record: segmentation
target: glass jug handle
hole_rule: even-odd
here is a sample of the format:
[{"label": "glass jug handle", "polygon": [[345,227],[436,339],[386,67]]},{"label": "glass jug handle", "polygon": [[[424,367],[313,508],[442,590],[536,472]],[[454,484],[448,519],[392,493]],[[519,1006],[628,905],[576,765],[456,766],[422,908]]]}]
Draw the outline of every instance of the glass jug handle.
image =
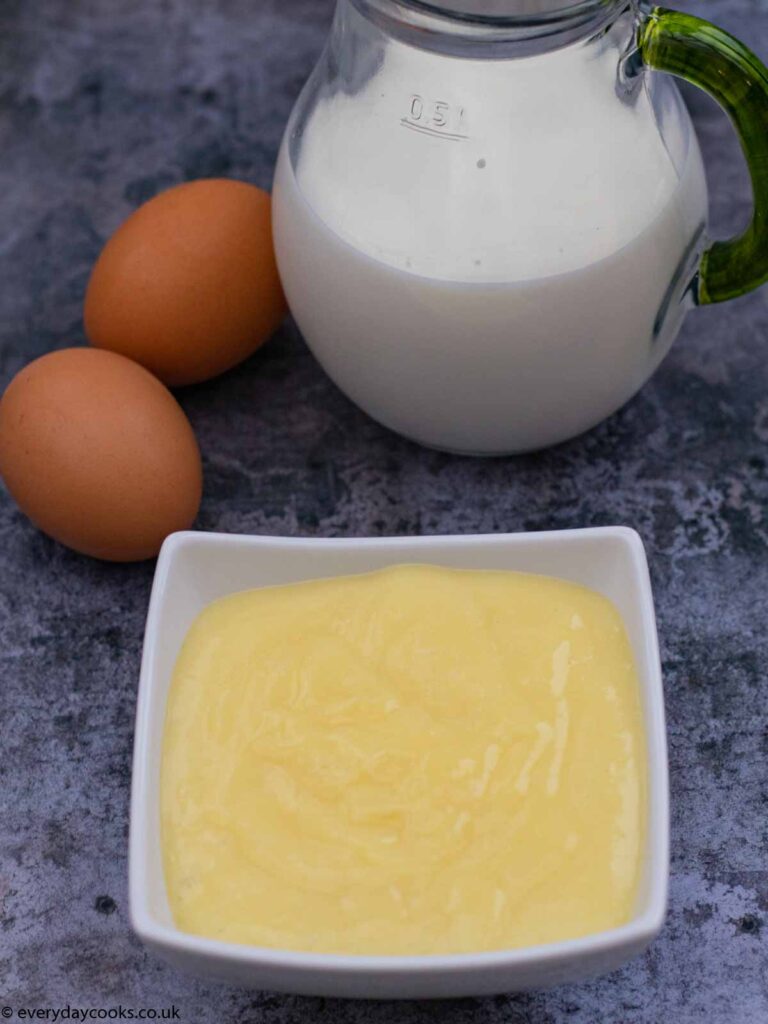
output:
[{"label": "glass jug handle", "polygon": [[706,21],[686,13],[655,7],[643,15],[638,32],[638,47],[643,60],[649,67],[681,77],[706,91],[725,109],[736,130],[747,162],[752,183],[754,207],[751,223],[741,235],[726,241],[715,241],[704,252],[699,268],[698,301],[702,304],[724,301],[745,294],[768,280],[768,69],[747,47],[729,34]]}]

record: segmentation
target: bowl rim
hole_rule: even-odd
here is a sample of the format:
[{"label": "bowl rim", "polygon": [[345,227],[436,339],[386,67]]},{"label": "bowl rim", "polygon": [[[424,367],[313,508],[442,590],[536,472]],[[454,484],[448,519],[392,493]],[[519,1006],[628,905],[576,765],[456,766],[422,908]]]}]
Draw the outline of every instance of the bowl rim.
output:
[{"label": "bowl rim", "polygon": [[[170,535],[163,544],[156,567],[147,616],[137,704],[133,755],[129,849],[129,915],[134,932],[145,943],[167,951],[195,955],[216,963],[315,971],[321,973],[412,975],[503,967],[525,967],[585,958],[606,951],[645,945],[660,932],[666,916],[668,895],[670,827],[668,752],[664,697],[655,612],[645,548],[637,531],[624,526],[604,526],[575,529],[520,533],[334,538],[255,535],[184,531]],[[648,763],[648,840],[652,864],[645,907],[627,922],[617,927],[558,942],[500,950],[448,954],[374,955],[305,952],[226,942],[195,935],[158,921],[149,904],[144,866],[151,836],[146,807],[153,782],[149,769],[151,749],[150,730],[158,683],[152,667],[155,646],[162,641],[157,628],[170,578],[185,552],[203,547],[295,548],[336,549],[458,546],[483,547],[490,544],[571,543],[586,540],[618,540],[631,556],[631,571],[626,580],[636,593],[649,669],[639,680],[649,698],[643,718],[647,747],[655,753]]]}]

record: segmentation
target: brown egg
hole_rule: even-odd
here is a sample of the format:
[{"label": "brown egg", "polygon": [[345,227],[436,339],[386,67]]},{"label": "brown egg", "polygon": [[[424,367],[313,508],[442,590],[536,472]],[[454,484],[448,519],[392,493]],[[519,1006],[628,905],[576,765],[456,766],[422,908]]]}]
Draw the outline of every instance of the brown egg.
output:
[{"label": "brown egg", "polygon": [[218,375],[248,357],[276,330],[287,309],[276,265],[272,240],[270,195],[257,187],[235,180],[207,179],[174,187],[150,200],[129,217],[106,244],[95,266],[87,290],[84,315],[86,332],[92,345],[120,353],[142,364],[170,386],[188,385]]},{"label": "brown egg", "polygon": [[197,513],[201,497],[202,475],[199,450],[189,421],[169,391],[145,369],[123,356],[87,348],[72,348],[45,355],[21,370],[11,382],[0,401],[0,474],[22,510],[45,533],[81,553],[112,561],[135,561],[155,556],[168,533],[190,527]]}]

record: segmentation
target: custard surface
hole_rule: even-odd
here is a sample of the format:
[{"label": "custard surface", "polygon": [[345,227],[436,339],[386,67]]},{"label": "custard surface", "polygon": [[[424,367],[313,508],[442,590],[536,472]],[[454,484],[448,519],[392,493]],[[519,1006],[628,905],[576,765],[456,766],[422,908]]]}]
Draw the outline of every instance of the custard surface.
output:
[{"label": "custard surface", "polygon": [[632,914],[644,837],[646,767],[637,678],[624,626],[614,605],[595,592],[561,580],[515,573],[462,571],[419,565],[394,567],[380,572],[238,593],[211,604],[194,621],[178,658],[168,702],[162,762],[161,811],[165,876],[173,918],[181,929],[215,939],[290,950],[358,954],[437,954],[513,948],[572,938],[626,923]]}]

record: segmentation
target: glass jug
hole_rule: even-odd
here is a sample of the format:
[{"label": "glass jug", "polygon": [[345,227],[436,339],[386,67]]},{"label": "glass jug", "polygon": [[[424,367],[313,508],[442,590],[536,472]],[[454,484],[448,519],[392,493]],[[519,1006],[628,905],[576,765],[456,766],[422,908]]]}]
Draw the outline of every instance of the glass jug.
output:
[{"label": "glass jug", "polygon": [[[741,295],[768,279],[768,71],[743,45],[711,24],[686,14],[613,0],[436,0],[338,0],[329,41],[291,116],[278,160],[273,198],[277,257],[289,305],[308,344],[332,378],[355,402],[381,423],[423,444],[462,453],[503,454],[544,447],[582,433],[615,411],[641,387],[667,353],[688,308]],[[739,135],[752,175],[756,209],[749,228],[734,240],[713,242],[706,236],[707,192],[699,147],[688,114],[671,76],[682,76],[711,93],[727,111]]]}]

